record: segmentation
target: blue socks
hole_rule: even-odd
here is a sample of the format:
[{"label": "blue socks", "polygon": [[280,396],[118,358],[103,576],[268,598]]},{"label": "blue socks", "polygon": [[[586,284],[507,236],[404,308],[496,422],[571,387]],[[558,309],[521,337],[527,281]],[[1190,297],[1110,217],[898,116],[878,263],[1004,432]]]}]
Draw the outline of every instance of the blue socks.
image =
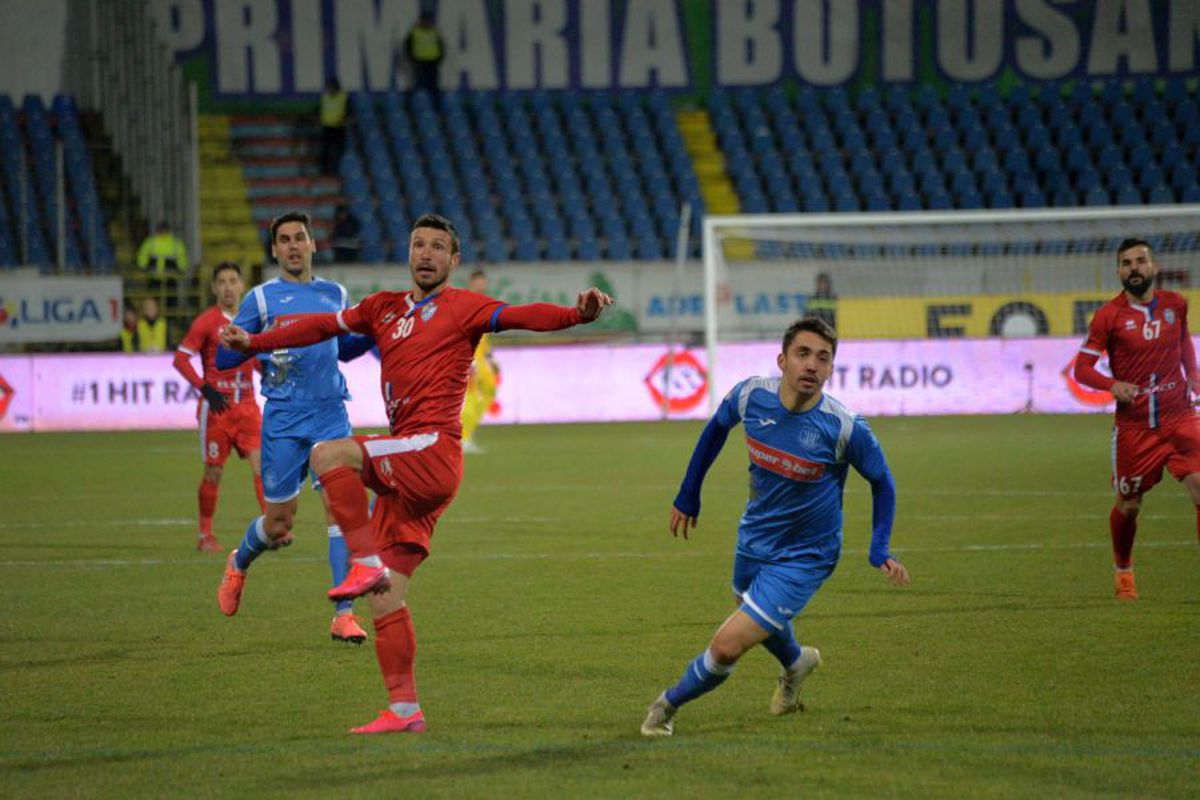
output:
[{"label": "blue socks", "polygon": [[783,630],[774,633],[761,643],[778,660],[784,669],[790,669],[801,655],[801,649],[795,638],[791,623],[788,623]]},{"label": "blue socks", "polygon": [[245,572],[253,561],[268,548],[269,540],[263,527],[264,517],[260,515],[250,523],[238,548],[234,561],[235,565],[240,571]]},{"label": "blue socks", "polygon": [[717,663],[712,657],[708,649],[689,663],[679,683],[665,692],[667,702],[676,708],[713,690],[723,683],[734,669],[734,665],[725,666]]},{"label": "blue socks", "polygon": [[[331,525],[328,529],[328,558],[332,576],[332,586],[337,586],[346,578],[350,567],[350,555],[339,525]],[[336,612],[340,612],[352,610],[352,601],[345,600],[336,603]]]}]

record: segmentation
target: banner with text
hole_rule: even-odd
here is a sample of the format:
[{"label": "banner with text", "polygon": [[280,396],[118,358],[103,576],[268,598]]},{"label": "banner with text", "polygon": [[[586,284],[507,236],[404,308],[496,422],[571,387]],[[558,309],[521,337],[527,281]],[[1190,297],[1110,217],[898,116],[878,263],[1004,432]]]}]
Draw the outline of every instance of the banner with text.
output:
[{"label": "banner with text", "polygon": [[789,80],[819,87],[896,82],[942,81],[968,83],[1010,76],[1031,81],[1195,72],[1200,5],[1192,0],[1097,2],[1090,0],[882,0],[831,2],[822,0],[466,0],[158,0],[153,4],[165,44],[180,60],[200,63],[213,98],[310,96],[320,92],[327,78],[337,77],[348,91],[407,89],[413,81],[401,47],[423,5],[432,10],[445,47],[440,79],[443,89],[659,89],[695,91],[712,86],[765,86]]},{"label": "banner with text", "polygon": [[[827,392],[867,416],[1011,413],[1021,411],[1072,413],[1112,411],[1112,395],[1077,385],[1070,373],[1080,343],[1075,337],[1010,340],[970,340],[842,341]],[[702,350],[667,351],[662,345],[581,345],[504,347],[502,335],[495,354],[500,365],[500,383],[496,399],[485,420],[492,423],[554,423],[652,420],[662,418],[703,419],[709,414],[707,392],[710,379],[721,397],[740,380],[753,375],[777,375],[778,342],[726,344],[719,348],[716,375],[711,375]],[[81,355],[0,356],[0,431],[177,429],[195,426],[197,395],[172,367],[170,355]],[[373,356],[366,356],[342,366],[353,398],[347,405],[355,428],[383,428],[387,424],[379,391],[379,363]]]},{"label": "banner with text", "polygon": [[122,311],[122,283],[120,278],[59,278],[22,274],[14,277],[0,276],[0,344],[100,341],[118,338]]}]

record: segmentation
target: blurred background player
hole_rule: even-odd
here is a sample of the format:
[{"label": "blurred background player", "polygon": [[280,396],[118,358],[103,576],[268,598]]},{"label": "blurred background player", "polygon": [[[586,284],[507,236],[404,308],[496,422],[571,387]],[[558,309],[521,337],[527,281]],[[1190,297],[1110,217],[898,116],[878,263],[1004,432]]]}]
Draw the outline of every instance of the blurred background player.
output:
[{"label": "blurred background player", "polygon": [[[1114,562],[1114,592],[1117,599],[1132,600],[1139,598],[1132,567],[1132,553],[1142,496],[1160,481],[1164,467],[1187,488],[1197,509],[1197,532],[1200,537],[1200,425],[1190,395],[1200,391],[1195,351],[1187,323],[1187,301],[1179,293],[1153,288],[1158,269],[1147,241],[1130,237],[1119,244],[1117,252],[1117,275],[1125,290],[1094,313],[1087,338],[1076,359],[1075,378],[1085,386],[1110,391],[1116,400],[1113,440],[1113,484],[1117,500],[1109,515]],[[1101,373],[1094,366],[1102,352],[1108,352],[1112,378]]]},{"label": "blurred background player", "polygon": [[[220,343],[220,330],[233,319],[244,291],[240,267],[235,262],[225,261],[216,265],[212,280],[212,289],[217,302],[197,316],[175,353],[174,367],[201,396],[197,413],[204,471],[198,490],[198,550],[221,553],[223,548],[212,533],[212,522],[217,504],[219,487],[224,465],[232,448],[251,465],[255,492],[261,512],[266,512],[260,468],[260,439],[261,415],[254,393],[252,377],[257,362],[248,361],[230,370],[217,370],[216,353]],[[203,378],[194,370],[190,359],[198,355],[202,360]]]},{"label": "blurred background player", "polygon": [[[492,354],[490,335],[484,334],[480,339],[473,358],[469,375],[467,389],[461,417],[463,449],[465,453],[482,453],[483,449],[475,441],[474,436],[479,426],[493,403],[498,385],[499,369]],[[468,285],[470,291],[486,296],[488,287],[486,273],[482,270],[478,269],[472,272]]]},{"label": "blurred background player", "polygon": [[[336,362],[364,354],[374,343],[367,337],[343,337],[339,340],[302,348],[281,348],[259,358],[265,402],[262,431],[262,470],[267,510],[249,524],[239,547],[230,554],[217,595],[221,611],[229,617],[237,613],[248,567],[265,550],[290,545],[298,498],[308,467],[309,452],[316,442],[350,436],[351,429],[344,402],[350,396]],[[280,276],[251,289],[232,324],[255,332],[292,323],[298,315],[345,308],[347,295],[342,285],[313,276],[312,262],[317,248],[307,213],[290,212],[274,219],[270,227],[272,254],[280,266]],[[348,568],[348,553],[343,537],[326,504],[329,540],[329,562],[335,586],[345,578]],[[352,613],[350,602],[339,603],[330,634],[335,640],[362,643],[367,635]],[[247,357],[221,348],[217,355],[217,367],[226,368],[242,363]]]},{"label": "blurred background player", "polygon": [[782,377],[752,377],[737,384],[728,394],[700,436],[670,514],[670,531],[687,539],[699,516],[701,487],[707,471],[720,452],[731,429],[743,423],[749,455],[750,497],[739,525],[732,584],[741,606],[720,626],[707,649],[686,666],[681,680],[654,700],[640,729],[645,736],[672,736],[674,714],[679,707],[722,685],[743,654],[760,643],[781,663],[781,673],[769,709],[777,716],[802,709],[798,694],[801,682],[821,663],[818,650],[797,644],[791,623],[835,569],[841,551],[843,489],[850,465],[870,482],[873,500],[872,535],[868,561],[898,586],[909,583],[908,571],[888,554],[895,509],[895,487],[881,448],[865,420],[822,391],[832,372],[837,343],[836,332],[820,318],[805,317],[785,331],[777,361]]},{"label": "blurred background player", "polygon": [[[381,384],[390,424],[389,436],[360,436],[322,443],[313,449],[312,463],[355,558],[350,577],[328,594],[333,600],[370,593],[378,662],[389,694],[389,707],[376,719],[351,731],[362,734],[424,731],[426,723],[418,702],[414,674],[416,638],[405,597],[409,579],[427,555],[436,522],[455,496],[462,478],[461,411],[470,363],[482,334],[512,329],[557,330],[596,319],[613,298],[595,288],[580,293],[575,308],[541,303],[513,306],[447,284],[460,259],[460,241],[453,223],[437,214],[425,214],[411,228],[409,262],[413,288],[408,291],[374,293],[345,311],[315,315],[255,337],[233,325],[222,336],[227,345],[256,351],[310,344],[353,330],[372,336],[381,349]],[[369,517],[365,486],[378,495]]]}]

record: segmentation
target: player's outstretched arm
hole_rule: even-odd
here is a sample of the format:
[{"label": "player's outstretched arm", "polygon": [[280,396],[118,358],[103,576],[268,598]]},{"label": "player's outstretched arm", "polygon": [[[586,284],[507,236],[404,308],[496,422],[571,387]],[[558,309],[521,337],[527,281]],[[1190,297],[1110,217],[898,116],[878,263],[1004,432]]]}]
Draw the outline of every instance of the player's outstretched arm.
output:
[{"label": "player's outstretched arm", "polygon": [[281,320],[271,330],[257,334],[250,334],[238,326],[231,324],[222,330],[222,343],[228,348],[245,352],[262,352],[284,347],[297,347],[310,345],[333,337],[345,332],[338,321],[338,315],[333,313],[317,313]]},{"label": "player's outstretched arm", "polygon": [[521,305],[505,306],[499,309],[497,322],[492,331],[510,330],[555,331],[594,321],[608,305],[612,305],[614,301],[610,296],[596,288],[591,288],[579,293],[575,307],[543,303],[533,303]]}]

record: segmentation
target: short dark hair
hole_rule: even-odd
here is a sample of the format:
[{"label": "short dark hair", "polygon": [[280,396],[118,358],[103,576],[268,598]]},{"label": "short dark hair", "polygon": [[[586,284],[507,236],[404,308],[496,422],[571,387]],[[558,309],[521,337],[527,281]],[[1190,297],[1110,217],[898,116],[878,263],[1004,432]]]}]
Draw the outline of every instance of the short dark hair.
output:
[{"label": "short dark hair", "polygon": [[477,268],[471,272],[470,277],[471,281],[477,278],[486,278],[486,272],[482,269]]},{"label": "short dark hair", "polygon": [[241,278],[242,272],[239,264],[233,261],[226,260],[218,263],[214,268],[212,275],[212,280],[215,280],[223,271],[233,271]]},{"label": "short dark hair", "polygon": [[457,254],[460,249],[459,235],[455,226],[450,220],[438,214],[432,213],[426,213],[418,217],[411,226],[410,233],[419,228],[431,228],[447,232],[451,238],[451,254]]},{"label": "short dark hair", "polygon": [[781,352],[786,353],[795,337],[801,332],[810,332],[815,334],[828,342],[831,346],[833,354],[836,355],[838,339],[835,329],[825,320],[816,316],[805,316],[792,324],[783,335]]},{"label": "short dark hair", "polygon": [[307,213],[299,211],[290,211],[276,217],[270,222],[270,243],[274,244],[276,237],[277,229],[283,224],[291,222],[299,222],[303,224],[310,240],[314,238],[312,232],[311,218]]},{"label": "short dark hair", "polygon": [[1152,251],[1150,244],[1144,239],[1136,237],[1128,237],[1121,241],[1117,249],[1117,260],[1119,265],[1121,254],[1128,250],[1136,247],[1143,246]]}]

